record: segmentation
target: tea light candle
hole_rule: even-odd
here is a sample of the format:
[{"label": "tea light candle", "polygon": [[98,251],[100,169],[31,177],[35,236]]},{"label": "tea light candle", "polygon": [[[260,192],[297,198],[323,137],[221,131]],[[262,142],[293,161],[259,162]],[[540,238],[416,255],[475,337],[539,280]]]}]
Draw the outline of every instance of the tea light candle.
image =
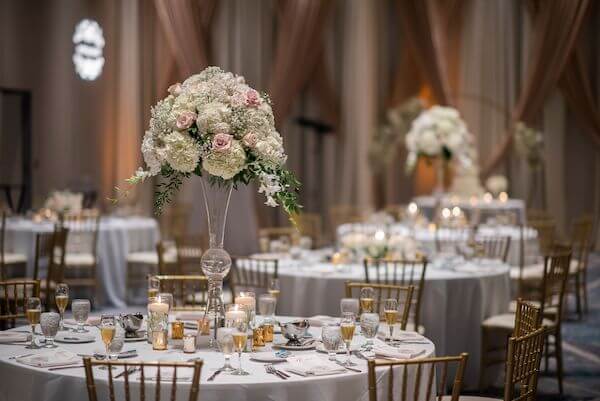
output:
[{"label": "tea light candle", "polygon": [[456,217],[460,217],[461,213],[461,209],[457,206],[454,206],[452,210],[452,216]]},{"label": "tea light candle", "polygon": [[168,341],[167,336],[167,332],[164,330],[158,330],[152,332],[152,344],[153,350],[166,350]]},{"label": "tea light candle", "polygon": [[148,309],[150,312],[159,313],[163,313],[167,314],[169,311],[169,305],[165,303],[155,302],[148,304]]},{"label": "tea light candle", "polygon": [[501,192],[498,197],[499,201],[503,203],[506,203],[508,200],[508,194],[505,192]]},{"label": "tea light candle", "polygon": [[238,309],[230,310],[225,313],[225,318],[228,320],[233,320],[242,319],[246,317],[246,312],[240,308]]},{"label": "tea light candle", "polygon": [[235,303],[251,309],[253,310],[256,308],[255,303],[256,302],[254,297],[250,296],[237,296],[235,299]]},{"label": "tea light candle", "polygon": [[375,234],[375,239],[376,241],[381,242],[385,240],[385,232],[381,230],[377,230]]},{"label": "tea light candle", "polygon": [[471,197],[469,203],[470,201],[471,206],[476,206],[478,203],[478,198],[475,196],[473,196]]},{"label": "tea light candle", "polygon": [[171,338],[174,339],[181,340],[184,336],[184,325],[183,321],[178,320],[171,322],[171,329],[172,327],[171,334]]},{"label": "tea light candle", "polygon": [[483,196],[483,201],[486,203],[491,203],[493,199],[493,198],[492,194],[488,192],[486,192]]},{"label": "tea light candle", "polygon": [[[202,335],[206,335],[210,334],[210,320],[206,318],[205,318],[198,320],[198,332]],[[227,313],[226,316],[227,318]]]},{"label": "tea light candle", "polygon": [[414,202],[410,202],[407,209],[408,210],[408,214],[412,217],[416,216],[418,212],[418,207],[416,203]]},{"label": "tea light candle", "polygon": [[184,353],[194,353],[196,350],[196,335],[186,334],[183,338],[183,349]]},{"label": "tea light candle", "polygon": [[449,208],[443,208],[441,214],[443,219],[447,219],[450,218],[451,214],[451,212]]}]

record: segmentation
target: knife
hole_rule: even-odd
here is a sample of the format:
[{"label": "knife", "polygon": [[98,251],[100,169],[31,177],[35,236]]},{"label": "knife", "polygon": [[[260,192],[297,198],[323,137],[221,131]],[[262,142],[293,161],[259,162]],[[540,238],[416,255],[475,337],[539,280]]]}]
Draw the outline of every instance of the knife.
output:
[{"label": "knife", "polygon": [[208,381],[213,381],[217,375],[221,373],[224,370],[220,368],[221,369],[216,370],[207,380]]},{"label": "knife", "polygon": [[61,370],[66,369],[77,368],[84,367],[84,365],[75,365],[71,364],[71,365],[60,366],[52,367],[48,368],[49,371]]},{"label": "knife", "polygon": [[130,375],[141,369],[140,367],[132,367],[128,369],[124,369],[123,372],[122,372],[115,376],[115,378],[119,378],[125,375],[126,370],[129,376]]}]

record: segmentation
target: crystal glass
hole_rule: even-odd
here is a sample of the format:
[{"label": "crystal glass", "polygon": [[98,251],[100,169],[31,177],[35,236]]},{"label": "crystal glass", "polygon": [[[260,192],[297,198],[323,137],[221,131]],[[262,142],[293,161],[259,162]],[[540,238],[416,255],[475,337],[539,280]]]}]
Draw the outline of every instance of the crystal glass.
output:
[{"label": "crystal glass", "polygon": [[356,364],[351,361],[351,354],[350,352],[352,340],[354,336],[355,328],[356,315],[352,312],[348,312],[343,314],[341,319],[340,326],[341,335],[343,340],[346,347],[346,352],[347,358],[342,364],[345,366],[355,366]]},{"label": "crystal glass", "polygon": [[373,312],[375,292],[372,287],[363,287],[360,292],[360,305],[362,313],[369,313]]},{"label": "crystal glass", "polygon": [[91,307],[90,301],[86,299],[74,299],[71,305],[73,317],[77,324],[76,332],[80,333],[84,333],[89,332],[84,327],[87,321]]},{"label": "crystal glass", "polygon": [[59,329],[60,320],[61,318],[59,314],[54,312],[47,312],[41,314],[40,323],[41,329],[43,334],[45,338],[45,348],[54,348],[58,347],[54,344],[54,339]]},{"label": "crystal glass", "polygon": [[342,340],[342,336],[340,326],[334,325],[327,325],[322,327],[322,340],[324,348],[328,351],[329,360],[336,361],[336,354]]},{"label": "crystal glass", "polygon": [[[156,297],[149,298],[148,302],[148,311],[147,332],[150,333],[154,331],[159,331],[168,330],[168,315],[170,308],[169,302],[173,299],[165,295],[172,295],[170,294],[160,294]],[[149,336],[149,341],[151,341],[151,336]]]},{"label": "crystal glass", "polygon": [[389,337],[388,341],[393,343],[393,332],[394,326],[397,320],[398,314],[398,301],[395,299],[386,299],[384,305],[384,314],[385,320],[388,326],[389,332]]},{"label": "crystal glass", "polygon": [[230,374],[234,375],[249,375],[250,373],[242,369],[242,353],[246,346],[248,338],[248,325],[245,319],[238,319],[233,322],[234,327],[232,327],[233,332],[232,333],[234,348],[238,353],[239,361],[239,368]]},{"label": "crystal glass", "polygon": [[360,315],[359,314],[359,300],[354,298],[342,298],[340,302],[340,306],[341,312],[342,315],[346,313],[352,313],[356,316]]},{"label": "crystal glass", "polygon": [[256,296],[254,292],[250,291],[241,291],[235,298],[235,303],[243,307],[247,314],[247,321],[250,325],[254,323],[254,319],[256,312]]},{"label": "crystal glass", "polygon": [[373,339],[377,334],[379,326],[380,320],[380,316],[376,313],[363,313],[360,318],[360,326],[362,334],[367,340],[363,346],[365,350],[370,350],[373,346]]},{"label": "crystal glass", "polygon": [[[101,338],[105,346],[105,356],[108,360],[110,353],[109,348],[111,343],[115,337],[116,331],[115,317],[110,315],[102,315],[100,325]],[[107,368],[101,365],[100,369],[106,370]]]},{"label": "crystal glass", "polygon": [[147,294],[148,298],[157,297],[159,293],[160,284],[160,280],[155,276],[149,276],[148,279],[148,287]]},{"label": "crystal glass", "polygon": [[113,338],[108,346],[108,355],[110,360],[116,360],[121,352],[123,348],[125,340],[125,330],[119,325],[115,325],[115,333]]},{"label": "crystal glass", "polygon": [[280,293],[280,283],[278,278],[274,278],[270,279],[269,284],[268,293],[273,296],[273,297],[278,298]]},{"label": "crystal glass", "polygon": [[263,294],[259,296],[258,305],[259,314],[264,317],[268,318],[272,318],[274,316],[277,302],[277,298],[269,294]]},{"label": "crystal glass", "polygon": [[224,365],[220,368],[226,372],[232,372],[236,369],[232,367],[230,362],[231,356],[234,351],[234,346],[233,333],[234,329],[231,327],[222,327],[217,330],[217,342],[220,352],[222,352],[225,360]]},{"label": "crystal glass", "polygon": [[67,284],[63,283],[56,284],[55,293],[55,302],[58,310],[60,314],[60,319],[59,330],[64,330],[63,319],[64,321],[64,313],[69,301],[69,288]]},{"label": "crystal glass", "polygon": [[32,335],[30,344],[25,348],[32,349],[36,349],[40,348],[35,341],[35,326],[40,322],[41,306],[41,302],[39,298],[35,297],[27,298],[26,305],[26,314],[28,321],[31,326]]}]

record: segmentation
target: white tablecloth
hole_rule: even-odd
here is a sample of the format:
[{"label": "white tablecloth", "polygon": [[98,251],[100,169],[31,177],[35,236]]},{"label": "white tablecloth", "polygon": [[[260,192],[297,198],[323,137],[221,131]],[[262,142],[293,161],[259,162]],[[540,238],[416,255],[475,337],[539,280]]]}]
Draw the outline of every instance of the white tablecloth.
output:
[{"label": "white tablecloth", "polygon": [[[438,355],[457,355],[463,352],[469,352],[469,359],[466,380],[469,385],[476,385],[480,358],[480,328],[482,321],[493,315],[506,312],[510,301],[510,287],[509,266],[489,261],[482,261],[482,266],[463,264],[455,269],[464,271],[445,270],[435,260],[427,269],[421,308],[421,323],[425,328],[425,333],[435,344]],[[308,316],[321,315],[340,316],[340,299],[345,296],[345,281],[364,281],[364,269],[362,265],[349,265],[341,269],[336,269],[332,264],[306,261],[293,261],[288,259],[279,261],[279,276],[282,295],[277,306],[278,313],[297,316]]]},{"label": "white tablecloth", "polygon": [[[100,222],[98,237],[98,262],[97,277],[104,302],[117,307],[125,307],[125,300],[127,265],[126,260],[128,253],[155,249],[155,245],[159,238],[158,224],[155,219],[142,217],[131,217],[127,218],[105,217]],[[23,219],[10,219],[7,223],[7,248],[17,252],[26,254],[28,259],[27,276],[32,277],[35,251],[35,233],[52,231],[53,225],[47,222],[39,223]]]},{"label": "white tablecloth", "polygon": [[[248,376],[234,376],[222,373],[212,382],[207,382],[207,377],[223,364],[222,354],[207,349],[193,354],[183,354],[181,350],[152,351],[150,345],[145,342],[126,343],[124,350],[137,349],[140,360],[158,360],[183,361],[193,357],[200,357],[204,359],[204,365],[202,370],[199,400],[205,401],[222,400],[251,400],[259,401],[268,400],[321,401],[368,401],[368,382],[366,361],[353,357],[353,361],[357,363],[361,373],[352,372],[318,377],[302,377],[293,375],[286,381],[275,376],[266,374],[263,363],[249,361],[250,354],[243,354],[242,363],[245,370],[252,373]],[[11,356],[29,353],[22,346],[0,345],[0,401],[80,401],[87,400],[84,368],[54,371],[27,366],[8,359]],[[60,347],[75,353],[90,353],[103,349],[97,329],[91,329],[97,336],[96,342],[88,344],[61,344]],[[380,399],[384,399],[389,369],[382,369],[377,371]],[[402,346],[426,351],[422,356],[433,356],[436,351],[432,343],[424,345],[406,345]],[[178,400],[186,400],[189,383],[178,382]],[[97,370],[95,376],[99,391],[105,391],[107,384],[105,380],[98,380],[99,377],[106,378],[107,373]],[[294,355],[318,354],[316,351],[293,351]],[[410,373],[408,386],[409,390],[415,384],[414,372]],[[320,338],[320,329],[311,328],[311,333]],[[358,344],[364,341],[363,337],[355,335],[355,340]],[[236,356],[231,358],[233,366],[237,367],[238,360]],[[116,386],[123,386],[123,378],[116,379]],[[401,374],[394,373],[395,380],[401,380]],[[402,383],[397,381],[394,388],[401,388]],[[165,391],[171,388],[168,383],[164,383]],[[150,383],[146,388],[149,395],[148,389],[154,389]],[[280,336],[276,335],[276,341],[281,340]],[[324,359],[327,355],[319,353]],[[337,358],[345,358],[344,354]]]},{"label": "white tablecloth", "polygon": [[[516,223],[521,224],[525,224],[526,218],[525,202],[521,199],[510,198],[503,202],[497,199],[487,202],[480,200],[473,204],[469,199],[460,199],[450,196],[446,196],[442,198],[442,207],[452,207],[457,206],[467,212],[475,210],[480,210],[482,219],[506,212],[515,212],[517,220]],[[436,206],[438,200],[433,196],[421,196],[413,198],[413,200],[430,220],[433,216],[433,210]]]}]

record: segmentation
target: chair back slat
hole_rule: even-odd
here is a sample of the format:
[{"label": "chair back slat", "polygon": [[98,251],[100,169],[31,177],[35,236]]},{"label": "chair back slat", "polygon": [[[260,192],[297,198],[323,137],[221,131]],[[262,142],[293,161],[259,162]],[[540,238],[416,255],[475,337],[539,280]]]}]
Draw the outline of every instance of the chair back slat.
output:
[{"label": "chair back slat", "polygon": [[39,280],[42,265],[46,265],[46,277],[42,279],[45,284],[41,286],[42,300],[45,310],[48,310],[50,306],[54,304],[54,293],[52,286],[56,283],[62,282],[64,278],[66,247],[69,229],[57,224],[52,232],[37,233],[35,240],[34,271],[33,280]]},{"label": "chair back slat", "polygon": [[27,300],[31,297],[39,297],[40,293],[40,280],[9,280],[9,281],[0,281],[0,321],[12,320],[26,318],[26,306]]},{"label": "chair back slat", "polygon": [[278,278],[278,259],[259,259],[247,257],[235,257],[232,264],[231,285],[234,294],[247,290],[255,291],[257,295],[268,291],[271,279]]},{"label": "chair back slat", "polygon": [[542,317],[548,311],[554,307],[557,311],[557,317],[560,322],[562,313],[562,308],[569,272],[571,256],[571,247],[563,244],[554,244],[551,253],[545,257],[544,266],[544,271],[541,284],[541,293],[540,297],[541,311]]},{"label": "chair back slat", "polygon": [[[455,371],[454,378],[452,384],[451,401],[458,401],[463,380],[468,354],[464,353],[458,356],[436,357],[419,359],[391,361],[385,360],[368,360],[369,401],[377,401],[377,382],[375,371],[379,368],[383,367],[388,368],[387,383],[388,400],[393,401],[395,381],[394,376],[394,367],[400,368],[402,384],[400,395],[400,401],[406,401],[408,396],[409,368],[416,371],[416,377],[413,395],[415,401],[423,399],[430,400],[432,395],[432,388],[436,391],[435,397],[441,401],[447,390],[448,377],[450,370],[449,365],[452,365]],[[422,398],[421,375],[422,368],[427,368],[427,378],[426,397]],[[441,367],[441,374],[436,378],[437,367]],[[436,383],[440,383],[439,387]]]},{"label": "chair back slat", "polygon": [[590,251],[593,232],[593,220],[591,216],[584,216],[574,221],[572,230],[571,240],[573,256],[577,262],[577,271],[582,272],[586,269]]},{"label": "chair back slat", "polygon": [[515,316],[515,325],[513,333],[513,336],[518,337],[526,335],[536,330],[541,327],[542,321],[541,307],[537,306],[533,303],[524,301],[519,298],[517,301],[517,306]]},{"label": "chair back slat", "polygon": [[96,259],[97,255],[98,235],[101,217],[99,211],[95,210],[84,210],[79,213],[73,214],[65,214],[61,215],[58,225],[69,230],[69,236],[66,245],[66,252],[75,254],[84,253],[89,253]]},{"label": "chair back slat", "polygon": [[348,281],[345,284],[347,298],[354,298],[359,299],[360,295],[360,291],[364,288],[369,287],[375,291],[374,307],[374,311],[379,314],[381,319],[384,320],[384,308],[385,300],[391,298],[397,300],[399,307],[399,317],[398,322],[402,330],[405,330],[410,316],[410,311],[413,304],[412,300],[414,297],[414,286],[410,285],[407,286],[388,284],[352,282]]},{"label": "chair back slat", "polygon": [[159,291],[173,294],[173,311],[178,311],[203,310],[208,301],[208,280],[206,276],[202,275],[159,275],[155,276],[159,283]]},{"label": "chair back slat", "polygon": [[[526,401],[535,400],[537,389],[537,381],[539,370],[546,334],[546,329],[542,327],[524,336],[518,337],[510,337],[508,344],[508,354],[506,366],[506,373],[504,401]],[[517,384],[519,389],[516,391]]]},{"label": "chair back slat", "polygon": [[483,235],[477,235],[475,241],[477,246],[481,248],[482,256],[489,259],[502,260],[500,261],[506,262],[508,257],[508,253],[510,246],[511,240],[511,236]]}]

